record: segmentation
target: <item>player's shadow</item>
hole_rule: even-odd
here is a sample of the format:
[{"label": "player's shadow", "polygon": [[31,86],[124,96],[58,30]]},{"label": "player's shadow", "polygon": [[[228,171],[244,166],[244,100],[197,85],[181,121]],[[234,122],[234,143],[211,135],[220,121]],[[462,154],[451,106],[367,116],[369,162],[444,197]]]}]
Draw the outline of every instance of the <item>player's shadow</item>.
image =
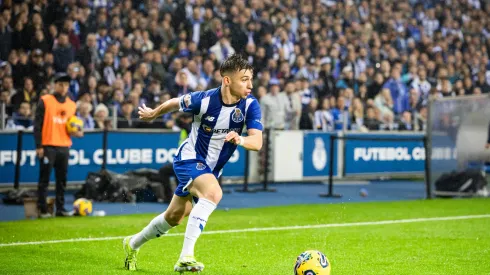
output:
[{"label": "player's shadow", "polygon": [[[155,274],[155,271],[147,270],[139,268],[138,267],[137,271],[133,272],[130,273],[132,274]],[[119,268],[114,269],[118,271],[129,272],[128,270],[123,267],[117,267]],[[173,274],[175,275],[177,273],[162,273],[165,272],[158,271],[158,274]]]}]

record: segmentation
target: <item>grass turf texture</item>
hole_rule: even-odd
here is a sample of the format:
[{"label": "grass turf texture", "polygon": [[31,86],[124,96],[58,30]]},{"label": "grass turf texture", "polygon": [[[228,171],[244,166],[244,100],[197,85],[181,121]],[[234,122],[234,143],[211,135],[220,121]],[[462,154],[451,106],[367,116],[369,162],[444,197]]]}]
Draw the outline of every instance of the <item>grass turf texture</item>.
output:
[{"label": "grass turf texture", "polygon": [[[202,235],[196,246],[196,257],[206,265],[203,274],[275,274],[282,275],[293,274],[293,268],[296,257],[305,250],[314,249],[324,252],[332,263],[332,274],[488,274],[490,265],[490,218],[463,220],[432,221],[397,224],[339,227]],[[444,200],[397,202],[301,205],[225,211],[217,210],[212,215],[205,231],[287,226],[342,223],[484,214],[490,213],[490,199],[467,199],[463,200]],[[0,247],[0,263],[2,274],[129,274],[124,269],[124,254],[122,248],[122,239],[112,240]],[[59,218],[46,220],[8,222],[0,223],[0,243],[39,241],[95,237],[122,236],[136,233],[155,216],[150,214],[124,216]],[[166,236],[151,241],[143,246],[138,257],[139,271],[132,274],[175,274],[172,267],[179,255],[183,240],[183,236]],[[170,231],[171,233],[184,232],[184,224]]]}]

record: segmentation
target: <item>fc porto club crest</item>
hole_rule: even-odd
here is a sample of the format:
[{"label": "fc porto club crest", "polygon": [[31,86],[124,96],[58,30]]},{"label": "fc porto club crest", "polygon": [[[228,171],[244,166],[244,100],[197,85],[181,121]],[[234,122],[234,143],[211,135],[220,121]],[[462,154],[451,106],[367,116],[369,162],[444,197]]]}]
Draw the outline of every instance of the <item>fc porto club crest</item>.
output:
[{"label": "fc porto club crest", "polygon": [[206,165],[200,162],[198,162],[196,166],[197,171],[198,170],[202,170],[206,169]]},{"label": "fc porto club crest", "polygon": [[244,116],[242,112],[241,113],[241,109],[237,108],[235,108],[233,113],[232,114],[232,121],[236,123],[242,122],[244,120]]}]

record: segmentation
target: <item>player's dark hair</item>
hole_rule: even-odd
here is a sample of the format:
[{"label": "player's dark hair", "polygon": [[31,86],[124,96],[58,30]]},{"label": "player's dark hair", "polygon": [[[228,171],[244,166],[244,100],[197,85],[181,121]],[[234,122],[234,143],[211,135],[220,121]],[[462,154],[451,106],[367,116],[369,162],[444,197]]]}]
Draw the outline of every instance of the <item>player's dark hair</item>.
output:
[{"label": "player's dark hair", "polygon": [[235,53],[230,56],[221,64],[220,68],[220,72],[221,76],[223,76],[227,73],[231,73],[238,72],[244,70],[249,70],[253,72],[253,66],[250,64],[248,62],[241,54]]}]

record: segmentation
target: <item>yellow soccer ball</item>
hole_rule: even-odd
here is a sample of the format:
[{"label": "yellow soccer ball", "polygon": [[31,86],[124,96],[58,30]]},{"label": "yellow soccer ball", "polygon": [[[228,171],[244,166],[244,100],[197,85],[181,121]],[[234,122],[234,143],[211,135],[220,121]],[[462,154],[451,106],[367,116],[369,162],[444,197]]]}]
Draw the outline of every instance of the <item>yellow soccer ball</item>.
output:
[{"label": "yellow soccer ball", "polygon": [[84,198],[79,198],[81,199],[77,199],[73,204],[75,215],[82,216],[87,216],[91,214],[92,212],[92,203],[91,201]]},{"label": "yellow soccer ball", "polygon": [[324,254],[319,251],[313,250],[307,250],[297,257],[296,263],[294,269],[294,275],[331,275],[331,266],[327,258]]},{"label": "yellow soccer ball", "polygon": [[78,131],[82,131],[83,129],[84,124],[83,121],[76,116],[72,116],[67,122],[66,124],[67,132],[70,134]]}]

